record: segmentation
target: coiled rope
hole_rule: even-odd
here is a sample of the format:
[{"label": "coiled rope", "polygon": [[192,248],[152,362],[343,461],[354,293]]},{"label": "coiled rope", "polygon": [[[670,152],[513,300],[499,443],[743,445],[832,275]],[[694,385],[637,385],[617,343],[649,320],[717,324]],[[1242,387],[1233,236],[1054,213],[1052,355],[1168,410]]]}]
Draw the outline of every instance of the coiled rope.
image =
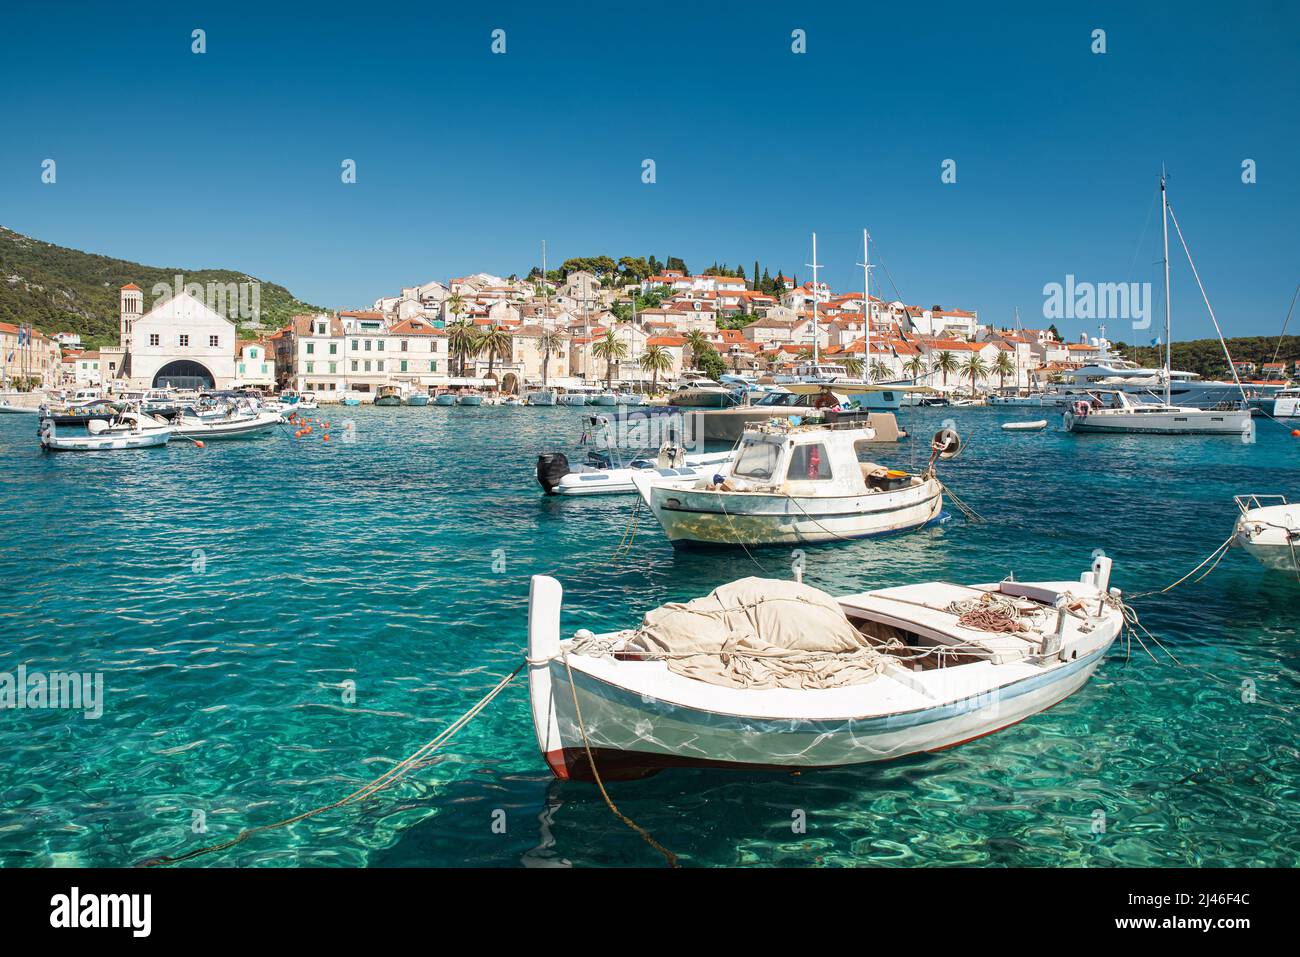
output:
[{"label": "coiled rope", "polygon": [[205,855],[225,850],[243,842],[255,834],[285,827],[328,811],[361,801],[394,784],[449,740],[483,710],[523,669],[525,662],[521,661],[512,672],[501,679],[489,692],[467,711],[445,728],[440,734],[368,784],[337,801],[270,824],[244,829],[236,837],[220,843],[201,847],[179,855],[153,857],[139,864],[145,867],[177,864]]}]

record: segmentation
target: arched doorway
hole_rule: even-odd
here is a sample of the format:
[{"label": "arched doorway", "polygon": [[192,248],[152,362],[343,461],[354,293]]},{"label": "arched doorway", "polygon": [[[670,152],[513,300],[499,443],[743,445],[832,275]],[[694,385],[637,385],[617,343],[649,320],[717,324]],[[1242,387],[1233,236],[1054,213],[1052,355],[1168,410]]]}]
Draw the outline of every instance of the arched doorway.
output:
[{"label": "arched doorway", "polygon": [[166,364],[158,370],[153,379],[153,388],[170,388],[200,390],[209,390],[215,388],[215,380],[206,367],[199,363],[191,360],[177,360]]},{"label": "arched doorway", "polygon": [[504,375],[501,381],[500,389],[503,393],[510,394],[518,394],[519,390],[519,378],[515,373],[509,372]]}]

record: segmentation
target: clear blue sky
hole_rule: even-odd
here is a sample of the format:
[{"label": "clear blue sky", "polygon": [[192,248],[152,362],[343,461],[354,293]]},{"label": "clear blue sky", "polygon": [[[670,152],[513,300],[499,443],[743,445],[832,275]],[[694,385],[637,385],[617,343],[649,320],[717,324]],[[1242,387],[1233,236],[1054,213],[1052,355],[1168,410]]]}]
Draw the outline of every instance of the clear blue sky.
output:
[{"label": "clear blue sky", "polygon": [[[270,4],[34,5],[4,11],[0,39],[0,224],[51,242],[162,266],[237,268],[287,286],[302,298],[331,307],[361,306],[410,284],[480,270],[525,273],[546,238],[552,265],[574,255],[676,255],[698,270],[716,260],[809,274],[809,233],[816,229],[826,278],[837,288],[861,287],[860,231],[865,225],[906,301],[978,309],[985,320],[1009,319],[1016,304],[1026,325],[1042,324],[1043,284],[1074,276],[1097,282],[1158,279],[1159,215],[1148,217],[1161,162],[1170,167],[1170,193],[1217,311],[1231,334],[1277,334],[1299,277],[1300,14],[1296,3],[1008,5],[730,3],[319,5],[312,13],[276,13]],[[1175,338],[1211,335],[1210,324],[1183,260],[1175,259]],[[340,161],[357,160],[358,184],[340,184]],[[57,160],[58,184],[40,184],[42,159]],[[490,31],[507,30],[507,54],[490,54]],[[1242,159],[1258,162],[1258,184],[1241,184]],[[792,29],[807,30],[807,54],[790,53]],[[193,28],[207,30],[207,54],[190,53]],[[1090,53],[1091,30],[1107,30],[1107,53]],[[957,160],[957,184],[940,183],[940,163]],[[641,183],[642,159],[657,161],[657,184]],[[1095,324],[1061,322],[1067,334]],[[1142,338],[1112,326],[1116,339]]]}]

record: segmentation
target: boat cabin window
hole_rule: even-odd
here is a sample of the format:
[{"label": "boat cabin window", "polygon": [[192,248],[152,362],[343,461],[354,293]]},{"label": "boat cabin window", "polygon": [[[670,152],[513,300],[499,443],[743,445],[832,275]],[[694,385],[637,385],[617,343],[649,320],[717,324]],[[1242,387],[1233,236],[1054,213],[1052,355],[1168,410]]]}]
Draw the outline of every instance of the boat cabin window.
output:
[{"label": "boat cabin window", "polygon": [[832,478],[829,456],[824,443],[797,445],[792,451],[790,463],[786,477],[787,481],[826,481]]},{"label": "boat cabin window", "polygon": [[731,473],[737,477],[769,482],[774,478],[779,462],[781,450],[778,444],[760,441],[745,441]]}]

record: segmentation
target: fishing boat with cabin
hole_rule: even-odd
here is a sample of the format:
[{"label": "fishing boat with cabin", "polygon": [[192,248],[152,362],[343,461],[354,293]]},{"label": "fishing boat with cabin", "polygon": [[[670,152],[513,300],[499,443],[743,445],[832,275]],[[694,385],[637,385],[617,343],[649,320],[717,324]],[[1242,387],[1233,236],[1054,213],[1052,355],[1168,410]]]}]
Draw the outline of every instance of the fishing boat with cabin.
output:
[{"label": "fishing boat with cabin", "polygon": [[780,419],[747,428],[733,460],[709,480],[672,480],[647,473],[630,477],[672,543],[744,545],[790,545],[840,541],[917,529],[941,518],[943,487],[935,475],[936,459],[954,457],[962,447],[956,432],[946,428],[935,435],[930,462],[920,475],[859,459],[859,453],[876,440],[870,428],[798,424]]},{"label": "fishing boat with cabin", "polygon": [[691,602],[667,604],[646,614],[637,628],[597,634],[585,629],[564,640],[560,632],[562,586],[551,577],[534,576],[530,588],[527,660],[532,717],[541,754],[557,778],[635,778],[672,766],[797,770],[854,766],[948,748],[1014,725],[1051,707],[1083,687],[1121,631],[1125,619],[1120,592],[1108,588],[1112,562],[1102,555],[1078,581],[1002,582],[966,586],[934,581],[833,597],[804,583],[755,578],[737,580]]}]

